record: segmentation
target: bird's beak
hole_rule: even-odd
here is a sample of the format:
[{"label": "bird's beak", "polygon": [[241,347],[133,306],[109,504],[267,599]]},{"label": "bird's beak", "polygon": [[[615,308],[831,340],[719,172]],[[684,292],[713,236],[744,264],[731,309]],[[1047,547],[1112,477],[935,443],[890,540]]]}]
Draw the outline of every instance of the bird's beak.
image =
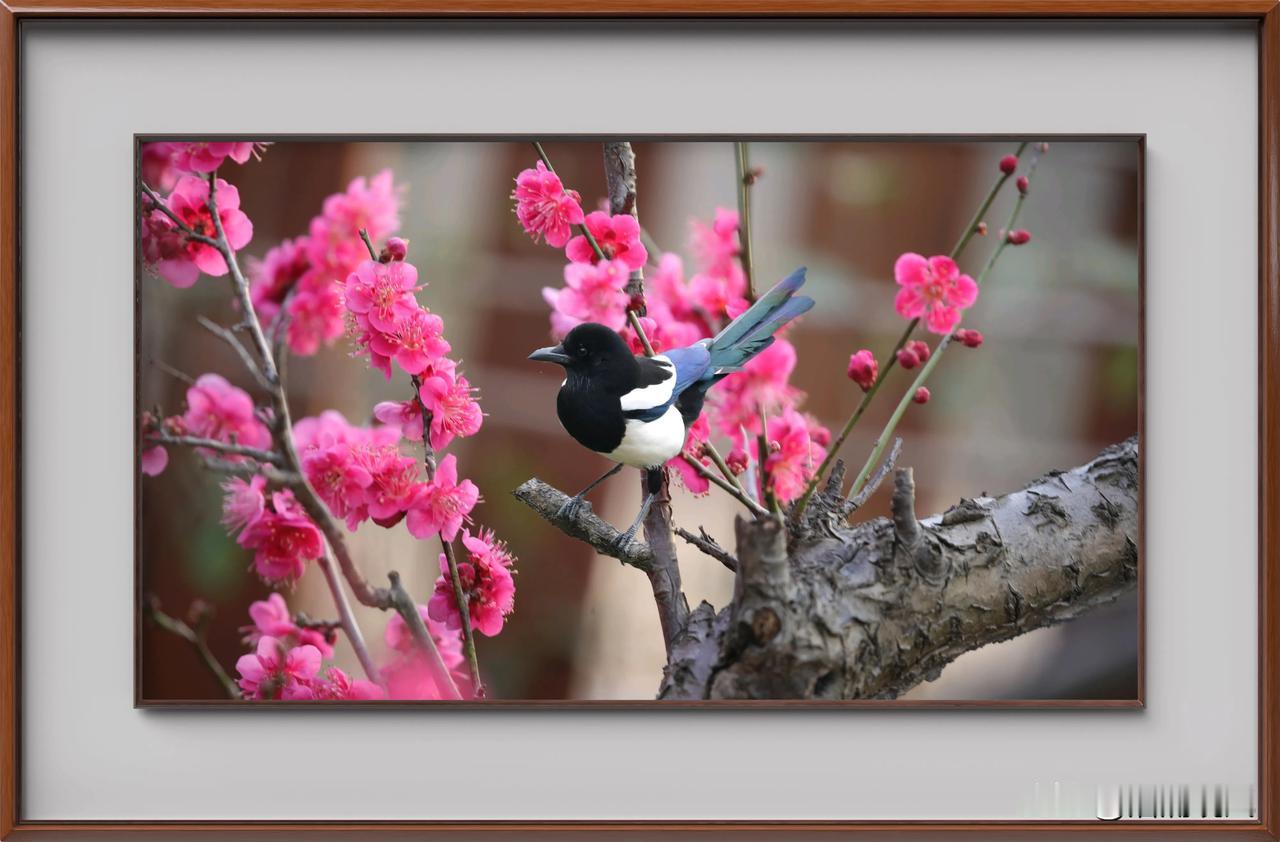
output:
[{"label": "bird's beak", "polygon": [[557,345],[539,349],[530,354],[528,358],[529,360],[555,363],[564,366],[570,362],[570,357],[565,353],[562,345]]}]

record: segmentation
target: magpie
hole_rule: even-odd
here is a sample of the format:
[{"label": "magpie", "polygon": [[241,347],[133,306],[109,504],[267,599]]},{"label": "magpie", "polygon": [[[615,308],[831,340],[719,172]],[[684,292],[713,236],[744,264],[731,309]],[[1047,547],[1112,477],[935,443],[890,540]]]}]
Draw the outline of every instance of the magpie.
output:
[{"label": "magpie", "polygon": [[538,349],[528,359],[562,365],[567,373],[557,396],[557,415],[564,429],[583,446],[619,463],[566,502],[559,513],[566,516],[578,507],[585,494],[628,464],[646,471],[646,496],[635,522],[616,541],[621,549],[630,544],[662,484],[662,465],[682,451],[688,429],[700,416],[707,390],[772,344],[776,330],[813,307],[813,299],[795,294],[805,282],[805,270],[802,266],[765,294],[712,338],[651,357],[635,356],[618,332],[598,323],[583,323],[573,328],[559,345]]}]

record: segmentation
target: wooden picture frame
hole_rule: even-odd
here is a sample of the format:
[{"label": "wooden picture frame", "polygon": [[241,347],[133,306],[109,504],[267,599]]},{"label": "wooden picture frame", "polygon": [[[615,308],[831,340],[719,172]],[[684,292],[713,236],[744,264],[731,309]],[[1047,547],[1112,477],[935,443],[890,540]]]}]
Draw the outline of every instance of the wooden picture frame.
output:
[{"label": "wooden picture frame", "polygon": [[[1156,0],[1046,0],[1042,2],[963,0],[805,0],[769,3],[746,0],[713,0],[691,9],[669,1],[558,0],[538,5],[507,0],[386,0],[352,4],[331,0],[234,0],[211,8],[174,3],[131,4],[117,0],[90,0],[69,4],[30,0],[0,9],[0,41],[6,61],[0,104],[6,119],[0,139],[0,331],[6,339],[0,352],[0,450],[12,455],[0,464],[0,632],[4,648],[0,667],[0,837],[58,831],[69,835],[143,832],[251,834],[274,830],[279,838],[306,838],[318,831],[452,835],[461,831],[540,832],[556,835],[571,831],[773,831],[783,838],[805,831],[866,831],[982,838],[1034,833],[1047,838],[1074,836],[1084,829],[1158,839],[1209,832],[1216,838],[1280,839],[1280,718],[1280,674],[1275,661],[1280,612],[1276,591],[1280,583],[1280,460],[1276,451],[1280,444],[1280,291],[1280,4],[1266,0]],[[1226,18],[1250,21],[1257,27],[1259,43],[1259,461],[1259,760],[1258,821],[1199,822],[1130,820],[1110,826],[1050,821],[698,821],[676,822],[636,821],[391,821],[369,822],[277,821],[122,821],[66,822],[25,820],[21,814],[21,574],[20,307],[18,235],[19,31],[24,22],[59,19],[234,18],[474,18],[873,18],[935,20],[1128,19]]]}]

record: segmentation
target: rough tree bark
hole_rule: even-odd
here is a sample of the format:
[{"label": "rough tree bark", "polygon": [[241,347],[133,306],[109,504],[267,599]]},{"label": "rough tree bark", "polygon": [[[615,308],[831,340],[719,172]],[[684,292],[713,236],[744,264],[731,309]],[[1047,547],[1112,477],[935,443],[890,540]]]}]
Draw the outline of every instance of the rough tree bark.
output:
[{"label": "rough tree bark", "polygon": [[[894,476],[892,516],[849,526],[838,480],[813,498],[801,523],[786,528],[770,517],[736,523],[737,574],[733,601],[718,613],[705,601],[690,613],[672,644],[658,696],[663,699],[833,699],[894,698],[919,683],[936,677],[944,666],[962,653],[1075,617],[1134,588],[1137,580],[1138,454],[1136,437],[1108,448],[1085,466],[1051,473],[1006,496],[964,499],[943,514],[916,520],[913,477],[907,468]],[[586,510],[564,524],[555,515],[565,495],[533,479],[516,490],[517,496],[547,520],[600,548],[617,532]],[[635,548],[620,561],[644,568],[653,556]]]}]

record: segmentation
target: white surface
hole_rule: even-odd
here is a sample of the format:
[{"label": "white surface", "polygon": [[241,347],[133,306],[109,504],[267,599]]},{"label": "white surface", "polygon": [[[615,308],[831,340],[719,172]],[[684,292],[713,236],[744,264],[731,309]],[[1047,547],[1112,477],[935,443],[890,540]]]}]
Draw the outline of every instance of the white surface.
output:
[{"label": "white surface", "polygon": [[[1094,782],[1252,782],[1256,776],[1256,45],[1252,28],[1234,25],[1001,27],[990,24],[908,28],[902,25],[483,25],[319,25],[305,38],[296,26],[60,24],[24,24],[21,52],[24,371],[23,814],[26,818],[773,818],[1046,816],[1055,780],[1090,787]],[[141,711],[132,709],[132,136],[134,132],[630,133],[1148,132],[1147,710],[1142,712],[750,712]],[[683,758],[695,774],[666,775]],[[785,762],[785,782],[768,772]]]}]

